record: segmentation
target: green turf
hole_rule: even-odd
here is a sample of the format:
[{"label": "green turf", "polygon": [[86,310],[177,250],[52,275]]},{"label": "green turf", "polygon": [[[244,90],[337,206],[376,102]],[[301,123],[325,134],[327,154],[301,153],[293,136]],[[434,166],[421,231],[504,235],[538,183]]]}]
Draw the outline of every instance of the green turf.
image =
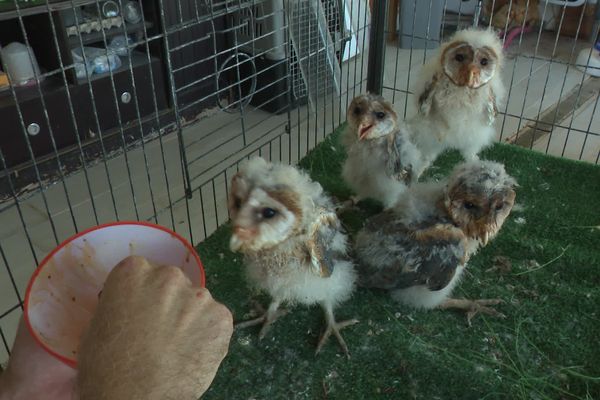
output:
[{"label": "green turf", "polygon": [[[392,301],[386,293],[361,289],[335,312],[338,320],[356,317],[361,323],[342,330],[351,352],[350,361],[342,356],[336,342],[331,340],[321,354],[315,358],[314,351],[323,322],[321,309],[298,307],[275,324],[266,339],[257,340],[258,327],[234,332],[229,354],[223,363],[206,399],[591,399],[600,399],[600,167],[545,156],[508,145],[496,145],[483,154],[483,158],[502,162],[519,183],[516,208],[496,239],[470,261],[468,272],[454,295],[472,298],[502,298],[506,302],[497,308],[508,316],[504,320],[477,316],[470,328],[462,314],[446,311],[416,311]],[[207,271],[207,284],[215,297],[230,307],[236,320],[248,319],[251,297],[268,305],[268,297],[251,294],[243,279],[241,257],[228,251],[229,227],[224,226],[200,245],[199,250]],[[339,176],[344,156],[336,132],[300,162],[329,192],[342,200],[350,194]],[[364,218],[379,209],[376,203],[363,203],[360,211],[344,214],[344,222],[352,233],[359,228]],[[451,152],[440,159],[430,171],[428,179],[442,177],[461,157]],[[504,257],[504,267],[499,267],[498,256]]]}]

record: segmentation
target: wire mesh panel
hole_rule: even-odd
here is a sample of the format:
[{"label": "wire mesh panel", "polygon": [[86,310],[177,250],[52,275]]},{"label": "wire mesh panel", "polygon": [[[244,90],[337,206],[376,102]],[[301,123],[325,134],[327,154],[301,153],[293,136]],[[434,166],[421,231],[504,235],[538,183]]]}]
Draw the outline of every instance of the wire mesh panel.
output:
[{"label": "wire mesh panel", "polygon": [[499,115],[496,122],[497,140],[516,144],[550,154],[597,163],[600,155],[600,124],[597,109],[599,87],[600,64],[598,38],[598,16],[596,1],[526,0],[499,1],[475,1],[390,1],[385,61],[384,95],[393,100],[401,114],[406,117],[414,115],[416,102],[413,97],[416,81],[423,63],[433,57],[440,43],[450,38],[455,31],[473,26],[492,27],[503,41],[505,61],[502,71],[502,78],[507,90],[506,100],[499,107]]},{"label": "wire mesh panel", "polygon": [[229,182],[242,159],[255,155],[288,163],[296,162],[344,121],[348,102],[365,88],[370,16],[369,3],[334,0],[240,0],[218,1],[188,0],[68,0],[0,1],[0,53],[3,73],[0,77],[0,115],[4,118],[0,150],[0,363],[6,361],[22,308],[26,284],[35,267],[59,243],[75,233],[98,224],[118,220],[149,220],[173,229],[196,244],[228,220],[226,201]]},{"label": "wire mesh panel", "polygon": [[297,1],[291,3],[290,22],[290,36],[292,40],[292,50],[299,63],[304,83],[313,84],[306,89],[313,107],[317,97],[330,93],[334,90],[339,95],[340,72],[330,31],[333,28],[333,35],[339,35],[341,26],[335,23],[339,20],[339,13],[335,12],[334,3],[328,2],[329,13],[325,15],[325,9],[320,1]]},{"label": "wire mesh panel", "polygon": [[[341,123],[350,97],[348,91],[356,92],[361,90],[366,75],[362,64],[366,50],[365,32],[369,15],[366,4],[349,6],[340,1],[263,1],[228,2],[208,5],[208,13],[215,17],[218,8],[223,14],[226,22],[222,29],[215,29],[212,36],[225,38],[223,47],[215,51],[217,61],[212,76],[217,83],[216,104],[206,107],[197,117],[200,123],[183,132],[182,146],[184,150],[191,197],[185,200],[190,210],[188,230],[193,239],[203,238],[228,219],[226,205],[227,185],[241,160],[251,155],[261,155],[267,159],[295,162]],[[349,36],[353,37],[353,50],[348,49]],[[302,36],[294,33],[301,27]],[[173,31],[181,29],[174,25]]]}]

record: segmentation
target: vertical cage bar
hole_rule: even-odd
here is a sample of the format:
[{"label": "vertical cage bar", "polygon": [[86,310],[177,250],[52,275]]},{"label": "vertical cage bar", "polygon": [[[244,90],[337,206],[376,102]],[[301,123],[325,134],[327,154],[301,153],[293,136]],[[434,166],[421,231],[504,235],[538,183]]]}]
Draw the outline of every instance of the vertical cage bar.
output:
[{"label": "vertical cage bar", "polygon": [[367,73],[367,90],[372,93],[381,94],[383,87],[383,78],[385,62],[385,36],[386,12],[388,8],[389,0],[380,0],[373,3],[373,13],[371,17],[371,24],[369,46],[368,64]]},{"label": "vertical cage bar", "polygon": [[21,296],[12,271],[9,264],[2,246],[0,242],[0,255],[7,271],[12,286],[14,290],[18,300],[21,307],[22,309],[23,300]]},{"label": "vertical cage bar", "polygon": [[[0,337],[2,341],[5,350],[10,357],[11,354],[11,350],[4,332],[1,326],[0,327]],[[1,367],[0,370],[1,372]]]}]

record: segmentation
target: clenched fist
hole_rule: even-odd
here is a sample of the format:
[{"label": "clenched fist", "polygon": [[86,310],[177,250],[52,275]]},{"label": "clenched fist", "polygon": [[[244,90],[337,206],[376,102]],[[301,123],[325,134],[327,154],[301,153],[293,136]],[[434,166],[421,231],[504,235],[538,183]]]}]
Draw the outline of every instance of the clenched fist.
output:
[{"label": "clenched fist", "polygon": [[107,279],[94,317],[80,347],[78,386],[81,398],[86,400],[99,399],[197,399],[210,385],[222,360],[226,356],[233,327],[231,314],[227,308],[214,300],[208,290],[194,286],[178,267],[154,267],[141,257],[129,257],[117,265]]},{"label": "clenched fist", "polygon": [[8,369],[0,375],[0,400],[39,399],[65,400],[144,399],[168,399],[195,400],[206,391],[227,351],[233,327],[231,314],[226,307],[214,300],[208,290],[194,287],[179,268],[171,266],[154,266],[142,257],[128,257],[117,265],[109,275],[103,289],[98,306],[79,348],[78,371],[73,370],[49,355],[34,342],[23,323],[19,327]]}]

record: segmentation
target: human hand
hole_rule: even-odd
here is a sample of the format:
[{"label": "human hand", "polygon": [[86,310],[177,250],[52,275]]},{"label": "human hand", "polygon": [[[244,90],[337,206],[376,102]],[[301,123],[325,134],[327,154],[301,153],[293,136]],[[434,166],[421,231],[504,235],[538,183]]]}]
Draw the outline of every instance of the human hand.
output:
[{"label": "human hand", "polygon": [[78,365],[78,390],[81,400],[126,399],[176,399],[180,400],[197,399],[210,385],[222,360],[226,356],[233,327],[232,315],[227,308],[214,300],[208,290],[193,286],[180,269],[175,267],[154,267],[141,257],[128,257],[116,266],[107,279],[95,314],[80,346]]}]

